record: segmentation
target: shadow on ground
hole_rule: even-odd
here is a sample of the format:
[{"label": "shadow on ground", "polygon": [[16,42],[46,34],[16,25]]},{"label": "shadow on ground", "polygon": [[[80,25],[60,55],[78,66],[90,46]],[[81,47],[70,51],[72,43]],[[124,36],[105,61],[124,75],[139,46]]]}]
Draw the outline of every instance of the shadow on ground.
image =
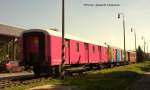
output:
[{"label": "shadow on ground", "polygon": [[[105,73],[105,70],[101,72],[101,71],[94,73],[92,73],[84,75],[84,74],[71,77],[68,77],[62,82],[67,85],[72,85],[76,86],[81,90],[125,90],[127,87],[132,86],[133,83],[137,81],[136,80],[140,79],[144,74],[138,72],[142,72],[147,71],[150,69],[150,65],[145,65],[147,66],[142,65],[138,65],[132,68],[135,68],[132,70],[128,69],[114,70],[116,68],[113,68],[112,72],[111,69],[108,73],[107,70]],[[124,68],[123,66],[122,68]]]},{"label": "shadow on ground", "polygon": [[[138,82],[139,84],[134,85],[134,87],[132,88],[131,86],[144,75],[144,72],[149,70],[150,68],[150,63],[141,63],[137,64],[129,65],[125,66],[117,67],[109,69],[100,70],[92,71],[86,74],[83,74],[71,76],[66,77],[64,80],[61,80],[62,85],[57,85],[55,86],[51,89],[41,89],[44,90],[129,90],[135,90],[137,89],[132,89],[135,88],[136,88],[141,85],[143,85]],[[75,87],[76,88],[71,88],[71,87]],[[130,89],[127,87],[131,87]],[[150,75],[148,76],[149,78],[150,76]]]},{"label": "shadow on ground", "polygon": [[96,90],[119,90],[123,89],[122,90],[128,86],[129,84],[130,86],[130,82],[136,78],[134,77],[141,77],[142,75],[135,72],[129,71],[125,71],[119,72],[121,71],[115,71],[117,72],[112,72],[105,74],[100,73],[96,74],[84,75],[76,76],[72,78],[71,76],[71,78],[67,78],[63,83],[64,83],[77,86],[82,90],[93,90],[91,89]]}]

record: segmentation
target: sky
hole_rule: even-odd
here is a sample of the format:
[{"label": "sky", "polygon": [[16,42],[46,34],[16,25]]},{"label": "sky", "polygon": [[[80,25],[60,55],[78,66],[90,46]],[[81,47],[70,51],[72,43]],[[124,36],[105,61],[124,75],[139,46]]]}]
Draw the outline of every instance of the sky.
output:
[{"label": "sky", "polygon": [[[123,48],[123,16],[119,19],[117,18],[117,14],[122,12],[125,18],[126,38],[126,48],[129,50],[134,50],[134,35],[131,31],[131,27],[136,31],[137,37],[137,46],[140,45],[143,49],[143,43],[142,36],[144,36],[146,41],[149,45],[148,44],[146,45],[150,46],[149,39],[150,34],[149,29],[150,31],[150,4],[149,6],[150,0],[65,0],[65,29],[66,33],[97,42],[101,44],[107,43],[108,44],[116,47]],[[0,0],[0,23],[12,26],[28,29],[43,28],[41,29],[57,28],[61,33],[61,0]],[[119,6],[96,6],[96,4],[119,4]],[[89,6],[86,5],[88,4]]]}]

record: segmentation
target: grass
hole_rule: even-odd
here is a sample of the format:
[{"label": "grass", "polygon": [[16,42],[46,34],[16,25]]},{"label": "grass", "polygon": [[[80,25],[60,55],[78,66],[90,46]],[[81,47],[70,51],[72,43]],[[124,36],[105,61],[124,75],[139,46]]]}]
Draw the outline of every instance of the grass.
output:
[{"label": "grass", "polygon": [[139,78],[144,75],[145,72],[150,69],[150,61],[146,61],[142,63],[140,63],[129,65],[117,67],[101,70],[92,71],[85,75],[84,74],[82,75],[72,77],[68,77],[64,79],[66,80],[52,79],[50,80],[44,79],[39,82],[28,85],[12,86],[14,87],[5,88],[5,90],[24,90],[24,89],[33,87],[46,84],[63,84],[73,86],[75,86],[81,90],[114,90],[125,90],[125,88],[126,88]]}]

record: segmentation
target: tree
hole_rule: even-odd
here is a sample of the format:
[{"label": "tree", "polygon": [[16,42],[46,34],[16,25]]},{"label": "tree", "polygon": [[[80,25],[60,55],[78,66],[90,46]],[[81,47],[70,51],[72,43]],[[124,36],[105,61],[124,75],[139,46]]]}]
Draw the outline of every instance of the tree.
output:
[{"label": "tree", "polygon": [[144,61],[144,53],[140,46],[138,46],[138,48],[136,52],[137,62],[141,62]]}]

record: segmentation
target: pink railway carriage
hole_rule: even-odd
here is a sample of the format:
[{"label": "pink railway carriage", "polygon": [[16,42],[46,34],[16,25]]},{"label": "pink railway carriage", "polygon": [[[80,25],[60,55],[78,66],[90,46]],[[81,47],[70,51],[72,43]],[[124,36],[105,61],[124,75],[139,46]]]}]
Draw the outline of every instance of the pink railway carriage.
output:
[{"label": "pink railway carriage", "polygon": [[[35,74],[40,74],[40,73],[49,71],[52,72],[58,72],[59,65],[61,64],[61,33],[55,31],[49,30],[31,29],[33,30],[28,30],[22,33],[21,39],[22,43],[21,42],[22,52],[22,56],[21,63],[27,67],[33,67],[33,70]],[[68,35],[66,35],[65,42],[65,64],[70,66],[75,65],[82,65],[99,64],[103,64],[108,62],[108,50],[106,47],[97,45],[93,43],[86,40],[79,39],[79,38]]]}]

